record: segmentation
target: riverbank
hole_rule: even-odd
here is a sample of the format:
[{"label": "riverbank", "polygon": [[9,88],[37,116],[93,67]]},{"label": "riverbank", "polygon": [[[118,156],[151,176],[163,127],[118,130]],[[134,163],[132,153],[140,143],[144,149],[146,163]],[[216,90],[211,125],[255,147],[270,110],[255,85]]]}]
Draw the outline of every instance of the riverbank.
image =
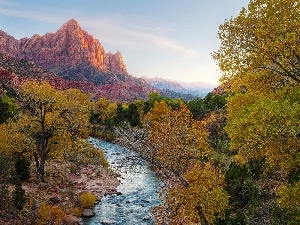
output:
[{"label": "riverbank", "polygon": [[[46,164],[45,173],[45,183],[42,183],[37,180],[34,171],[34,164],[31,165],[31,178],[22,184],[22,187],[25,191],[25,196],[28,201],[24,208],[17,214],[12,212],[10,213],[16,216],[6,216],[4,215],[0,217],[0,224],[37,224],[38,218],[38,210],[42,204],[50,205],[63,210],[64,214],[62,220],[66,224],[81,224],[79,218],[81,216],[81,212],[79,202],[79,196],[85,192],[92,192],[97,198],[98,203],[104,196],[117,193],[117,188],[121,182],[117,179],[118,175],[112,171],[109,167],[101,165],[89,164],[85,165],[81,165],[74,167],[74,164],[69,162],[50,161]],[[14,189],[14,185],[9,185],[9,190],[11,193]]]},{"label": "riverbank", "polygon": [[72,171],[72,165],[67,163],[51,162],[47,165],[46,172],[46,183],[40,183],[34,178],[23,184],[23,188],[28,196],[37,198],[40,201],[44,201],[53,198],[59,199],[60,205],[65,206],[71,203],[76,203],[79,195],[85,192],[91,192],[95,194],[99,202],[104,195],[116,193],[119,182],[117,175],[108,168],[106,168],[100,165],[87,165],[78,167],[76,171]]}]

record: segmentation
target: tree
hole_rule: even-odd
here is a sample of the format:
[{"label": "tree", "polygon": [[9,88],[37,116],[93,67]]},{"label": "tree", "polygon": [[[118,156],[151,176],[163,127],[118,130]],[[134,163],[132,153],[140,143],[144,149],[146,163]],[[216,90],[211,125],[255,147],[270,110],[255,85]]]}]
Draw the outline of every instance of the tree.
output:
[{"label": "tree", "polygon": [[163,98],[159,93],[155,92],[150,92],[152,93],[149,93],[147,101],[145,103],[144,108],[144,112],[146,113],[150,111],[154,106],[155,102],[160,102]]},{"label": "tree", "polygon": [[176,185],[166,191],[163,206],[156,207],[155,213],[159,224],[213,224],[217,218],[223,218],[225,211],[229,206],[228,202],[229,200],[229,196],[223,189],[225,185],[224,178],[221,172],[213,166],[210,162],[204,163],[196,162],[192,169],[186,172],[184,176],[188,184],[188,188],[181,185]]},{"label": "tree", "polygon": [[[300,31],[300,2],[295,0],[251,0],[247,9],[243,8],[238,16],[227,21],[220,26],[219,35],[221,46],[219,50],[212,55],[218,63],[220,68],[223,73],[222,84],[230,93],[227,104],[228,118],[226,128],[230,141],[230,148],[235,155],[235,162],[243,164],[253,160],[265,160],[267,168],[271,167],[275,168],[278,174],[290,174],[299,168],[300,160],[299,148],[300,144],[300,113],[299,109],[300,89],[300,41],[299,37]],[[299,184],[295,183],[291,186],[283,186],[279,193],[279,204],[290,211],[291,207],[286,207],[285,198],[290,199],[294,196],[299,196]],[[270,182],[265,179],[265,183]]]},{"label": "tree", "polygon": [[193,118],[199,120],[203,119],[205,115],[208,111],[207,104],[203,101],[205,100],[201,98],[197,98],[193,100],[186,103],[186,104],[193,115]]},{"label": "tree", "polygon": [[[75,89],[71,89],[64,91],[55,91],[48,83],[42,82],[36,82],[28,81],[21,86],[21,95],[25,105],[23,113],[19,115],[16,121],[2,126],[4,130],[3,138],[0,142],[0,150],[9,155],[18,154],[25,155],[28,157],[33,156],[35,161],[37,176],[44,182],[44,177],[45,163],[51,153],[57,150],[55,146],[62,142],[67,143],[66,138],[70,138],[71,142],[76,137],[87,137],[88,132],[89,116],[91,105],[89,101],[88,96]],[[66,145],[59,151],[65,151],[68,146]]]},{"label": "tree", "polygon": [[208,111],[211,111],[223,109],[226,107],[226,94],[215,94],[212,92],[211,92],[207,94],[203,100],[206,105],[206,106],[208,109]]},{"label": "tree", "polygon": [[132,126],[136,126],[140,124],[140,116],[139,114],[137,105],[134,103],[130,103],[126,111],[126,114],[127,120]]},{"label": "tree", "polygon": [[98,116],[98,118],[99,122],[104,123],[105,123],[115,117],[117,106],[117,104],[116,103],[112,103],[108,100],[104,98],[99,98],[97,102],[95,103],[94,107],[94,111]]},{"label": "tree", "polygon": [[265,95],[259,96],[253,93],[237,94],[229,99],[228,104],[228,121],[226,129],[230,139],[230,148],[238,153],[236,157],[239,162],[246,162],[251,158],[261,159],[265,158],[270,165],[274,166],[279,165],[284,171],[291,171],[299,166],[300,160],[300,156],[299,149],[300,141],[297,135],[300,129],[300,108],[299,106],[300,90],[292,92],[286,97],[285,90],[281,93]]},{"label": "tree", "polygon": [[20,156],[16,159],[15,164],[15,171],[21,182],[23,182],[29,179],[30,177],[30,161],[23,156]]},{"label": "tree", "polygon": [[300,83],[300,38],[300,19],[299,15],[300,11],[300,2],[297,0],[251,0],[247,9],[243,8],[237,17],[226,20],[224,24],[220,26],[218,35],[221,42],[221,46],[219,50],[213,53],[213,57],[218,63],[223,74],[222,82],[233,91],[244,90],[257,90],[264,91],[283,86],[287,83]]},{"label": "tree", "polygon": [[7,96],[8,95],[2,95],[4,96],[0,97],[0,124],[5,122],[8,118],[12,118],[16,113],[18,109],[18,108],[17,104],[16,104],[14,99]]},{"label": "tree", "polygon": [[188,109],[186,105],[182,104],[178,110],[171,110],[163,103],[157,103],[154,108],[150,112],[150,117],[152,117],[151,130],[150,129],[149,144],[153,150],[153,160],[178,175],[179,175],[185,171],[191,159],[204,159],[211,151],[210,145],[207,143],[208,134],[203,123],[199,121],[194,120],[191,113]]},{"label": "tree", "polygon": [[122,104],[120,103],[117,104],[116,113],[114,119],[114,123],[117,125],[119,125],[125,120],[126,116],[126,112]]}]

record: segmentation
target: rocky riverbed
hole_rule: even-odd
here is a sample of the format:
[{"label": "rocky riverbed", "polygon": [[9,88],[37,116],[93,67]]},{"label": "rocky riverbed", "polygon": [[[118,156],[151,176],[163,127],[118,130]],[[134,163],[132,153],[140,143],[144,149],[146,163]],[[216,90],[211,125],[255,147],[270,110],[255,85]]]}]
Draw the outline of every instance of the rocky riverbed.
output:
[{"label": "rocky riverbed", "polygon": [[90,138],[89,141],[99,148],[104,150],[111,169],[116,173],[120,175],[118,178],[121,184],[117,188],[117,193],[115,194],[104,196],[101,201],[95,207],[96,217],[81,220],[86,225],[117,224],[123,225],[130,224],[153,224],[153,219],[151,215],[151,208],[159,204],[160,202],[158,193],[161,189],[162,184],[160,180],[150,168],[146,162],[138,157],[135,153],[121,146],[107,142],[101,141],[95,138]]}]

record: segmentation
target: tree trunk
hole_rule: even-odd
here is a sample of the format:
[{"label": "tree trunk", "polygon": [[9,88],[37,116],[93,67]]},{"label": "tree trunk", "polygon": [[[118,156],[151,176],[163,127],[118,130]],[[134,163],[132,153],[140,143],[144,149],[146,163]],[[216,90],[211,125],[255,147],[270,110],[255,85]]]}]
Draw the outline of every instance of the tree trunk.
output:
[{"label": "tree trunk", "polygon": [[34,158],[35,160],[37,177],[39,178],[41,182],[45,182],[44,178],[45,168],[45,164],[47,156],[47,146],[48,140],[49,139],[45,138],[45,135],[41,135],[43,136],[37,141],[38,143],[37,153],[36,151],[34,154]]},{"label": "tree trunk", "polygon": [[38,179],[42,182],[44,182],[44,165],[42,166],[41,167],[42,163],[41,161],[43,160],[40,160],[37,153],[35,151],[34,156],[36,168],[36,174]]}]

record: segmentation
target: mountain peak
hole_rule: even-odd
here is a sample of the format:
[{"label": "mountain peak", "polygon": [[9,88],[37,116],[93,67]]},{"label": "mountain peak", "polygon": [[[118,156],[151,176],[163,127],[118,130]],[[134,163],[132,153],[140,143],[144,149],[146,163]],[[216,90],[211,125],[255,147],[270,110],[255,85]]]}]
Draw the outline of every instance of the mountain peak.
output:
[{"label": "mountain peak", "polygon": [[76,26],[80,27],[79,23],[76,21],[78,20],[76,20],[72,18],[73,19],[68,20],[67,22],[62,25],[65,26]]},{"label": "mountain peak", "polygon": [[59,30],[64,30],[71,31],[82,32],[83,30],[80,26],[78,22],[75,19],[71,19],[69,20],[65,23],[63,24]]}]

